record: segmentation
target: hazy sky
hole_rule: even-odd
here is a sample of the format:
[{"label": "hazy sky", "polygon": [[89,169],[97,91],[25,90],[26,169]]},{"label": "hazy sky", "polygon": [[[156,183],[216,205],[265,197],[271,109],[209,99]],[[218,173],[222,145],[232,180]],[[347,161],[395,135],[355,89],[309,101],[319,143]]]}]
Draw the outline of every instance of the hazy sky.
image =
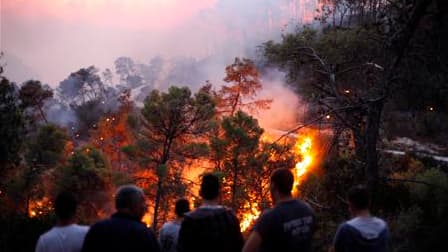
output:
[{"label": "hazy sky", "polygon": [[5,53],[7,62],[6,74],[20,82],[25,78],[35,77],[54,86],[73,72],[80,68],[95,65],[101,68],[112,67],[115,59],[120,56],[129,56],[143,62],[148,62],[151,57],[158,55],[166,57],[184,56],[203,57],[213,54],[226,54],[230,58],[241,55],[248,46],[254,47],[256,43],[279,35],[282,26],[298,15],[297,6],[302,6],[303,2],[313,2],[313,0],[0,0],[0,37],[0,49]]}]

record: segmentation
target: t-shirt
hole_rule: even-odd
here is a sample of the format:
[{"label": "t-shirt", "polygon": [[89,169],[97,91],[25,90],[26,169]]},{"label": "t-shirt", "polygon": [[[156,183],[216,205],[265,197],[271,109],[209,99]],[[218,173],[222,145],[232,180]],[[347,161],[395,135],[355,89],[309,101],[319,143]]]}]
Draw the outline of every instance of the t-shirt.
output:
[{"label": "t-shirt", "polygon": [[375,217],[356,217],[340,225],[336,233],[334,241],[334,247],[336,252],[353,252],[357,251],[374,252],[383,252],[387,251],[388,239],[389,236],[386,222],[379,218]]},{"label": "t-shirt", "polygon": [[262,240],[260,250],[264,252],[271,251],[280,251],[284,252],[295,251],[309,251],[311,247],[311,242],[315,227],[315,218],[312,209],[305,203],[299,200],[291,200],[289,201],[281,202],[272,209],[265,211],[255,224],[254,231],[258,232]]},{"label": "t-shirt", "polygon": [[195,210],[184,215],[184,217],[179,234],[178,247],[178,251],[183,252],[207,252],[211,251],[216,252],[240,252],[243,246],[244,241],[240,229],[238,220],[232,210],[221,206],[201,206]]},{"label": "t-shirt", "polygon": [[159,239],[161,246],[161,251],[164,252],[176,252],[177,250],[177,244],[179,232],[181,226],[180,223],[179,223],[172,221],[164,224],[160,230]]},{"label": "t-shirt", "polygon": [[111,218],[100,221],[96,223],[92,226],[87,234],[83,245],[82,252],[96,252],[103,251],[124,252],[133,251],[160,252],[160,247],[158,241],[151,229],[147,228],[146,225],[141,222],[140,219],[126,213],[120,212],[112,214]]},{"label": "t-shirt", "polygon": [[75,224],[73,224],[66,226],[56,226],[40,236],[36,246],[36,252],[77,252],[81,251],[81,250],[85,236],[88,231],[89,227]]}]

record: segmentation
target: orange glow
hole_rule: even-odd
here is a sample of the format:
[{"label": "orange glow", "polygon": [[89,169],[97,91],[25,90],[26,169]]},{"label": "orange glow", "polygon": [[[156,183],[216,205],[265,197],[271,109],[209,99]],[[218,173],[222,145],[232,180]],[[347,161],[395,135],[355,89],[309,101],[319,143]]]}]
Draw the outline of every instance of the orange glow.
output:
[{"label": "orange glow", "polygon": [[249,201],[248,201],[246,202],[245,203],[245,209],[247,206],[248,210],[249,211],[244,212],[241,217],[240,228],[242,232],[245,232],[248,228],[252,226],[258,218],[260,216],[261,212],[259,209],[258,204],[254,202],[251,205]]},{"label": "orange glow", "polygon": [[142,219],[142,222],[149,228],[151,226],[152,222],[152,212],[151,214],[148,210],[148,212],[146,212]]},{"label": "orange glow", "polygon": [[35,217],[37,217],[43,215],[49,214],[53,209],[51,201],[46,197],[43,198],[39,200],[30,201],[29,203],[28,210],[28,216],[32,218]]},{"label": "orange glow", "polygon": [[307,135],[306,137],[296,143],[295,150],[296,154],[301,157],[301,161],[296,163],[294,171],[294,178],[293,195],[297,196],[299,194],[298,187],[304,179],[304,176],[309,172],[311,167],[314,165],[315,161],[316,152],[315,147],[313,144],[313,139],[311,135]]}]

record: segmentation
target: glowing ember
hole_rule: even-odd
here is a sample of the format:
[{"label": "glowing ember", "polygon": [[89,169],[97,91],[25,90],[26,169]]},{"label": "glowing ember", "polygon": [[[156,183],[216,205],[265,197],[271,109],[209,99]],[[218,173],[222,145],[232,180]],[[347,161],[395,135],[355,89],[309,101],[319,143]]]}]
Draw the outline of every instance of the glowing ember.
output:
[{"label": "glowing ember", "polygon": [[30,201],[29,203],[28,212],[28,216],[34,218],[32,217],[37,217],[41,215],[46,215],[53,211],[52,204],[50,200],[46,197],[45,197],[40,200]]}]

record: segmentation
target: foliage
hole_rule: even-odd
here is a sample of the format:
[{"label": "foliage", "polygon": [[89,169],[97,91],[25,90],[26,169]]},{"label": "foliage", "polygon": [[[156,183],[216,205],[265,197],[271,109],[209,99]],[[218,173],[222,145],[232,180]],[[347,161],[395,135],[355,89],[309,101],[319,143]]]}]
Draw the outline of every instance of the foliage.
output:
[{"label": "foliage", "polygon": [[[45,101],[53,96],[53,91],[47,86],[43,86],[39,81],[32,80],[25,82],[22,86],[19,91],[19,97],[21,101],[21,105],[25,108],[29,108],[36,111],[32,113],[34,114],[37,112],[44,121],[48,123],[47,119],[43,110],[43,108]],[[34,119],[37,116],[33,116]]]},{"label": "foliage", "polygon": [[223,85],[217,94],[218,107],[218,111],[220,114],[233,116],[237,111],[246,109],[250,111],[253,111],[257,109],[268,109],[272,100],[265,99],[263,100],[253,100],[257,94],[262,88],[262,84],[259,78],[259,73],[253,62],[251,60],[244,58],[242,59],[236,58],[233,64],[227,66],[225,70],[226,74],[224,81],[232,85]]},{"label": "foliage", "polygon": [[15,85],[7,79],[0,76],[0,140],[0,173],[5,174],[8,169],[14,167],[20,161],[20,151],[23,145],[24,125],[24,118],[22,110],[19,106],[19,102],[16,90]]},{"label": "foliage", "polygon": [[82,149],[76,150],[69,160],[67,165],[63,167],[55,173],[56,189],[55,194],[62,191],[69,191],[78,197],[80,208],[78,212],[81,219],[90,223],[101,218],[105,217],[105,214],[111,212],[112,208],[110,204],[112,195],[110,191],[113,184],[110,168],[110,164],[103,154],[96,149],[91,147],[85,147]]},{"label": "foliage", "polygon": [[[166,166],[165,172],[156,174],[179,174],[182,170],[173,170],[174,162],[176,160],[180,161],[186,158],[196,158],[203,153],[204,141],[203,137],[214,127],[213,119],[215,114],[215,104],[212,98],[206,92],[200,91],[193,96],[189,88],[185,87],[182,88],[171,86],[167,93],[161,93],[156,90],[151,91],[144,103],[144,107],[141,111],[142,115],[142,126],[139,130],[139,134],[143,136],[139,142],[138,148],[140,153],[140,157],[145,160],[148,168],[155,169]],[[154,219],[153,227],[157,227],[158,209],[164,186],[164,176],[158,176],[158,180],[156,192]]]},{"label": "foliage", "polygon": [[[223,172],[224,176],[223,184],[225,199],[235,209],[239,210],[243,203],[249,199],[249,191],[243,186],[255,171],[257,164],[255,158],[258,151],[260,138],[263,133],[263,129],[259,127],[257,120],[241,111],[232,116],[224,117],[221,123],[221,127],[223,132],[223,136],[213,137],[210,142],[212,159],[216,166],[217,170]],[[226,197],[230,194],[230,198]]]}]

